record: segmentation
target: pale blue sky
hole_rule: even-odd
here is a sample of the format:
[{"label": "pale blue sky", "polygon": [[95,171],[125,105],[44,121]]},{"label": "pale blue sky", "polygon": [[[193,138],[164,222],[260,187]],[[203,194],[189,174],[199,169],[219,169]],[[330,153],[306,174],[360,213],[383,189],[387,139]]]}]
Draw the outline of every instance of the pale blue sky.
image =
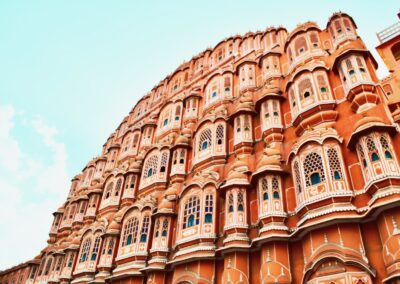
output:
[{"label": "pale blue sky", "polygon": [[[358,32],[378,60],[374,47],[378,44],[375,33],[398,21],[396,15],[400,7],[397,1],[235,1],[142,1],[20,1],[0,1],[0,237],[0,270],[31,258],[45,246],[51,221],[51,214],[65,198],[69,187],[69,180],[82,169],[88,160],[100,153],[102,144],[140,97],[184,61],[228,36],[264,29],[268,26],[283,25],[290,31],[299,23],[309,20],[315,21],[324,29],[331,13],[341,10],[353,16],[359,28]],[[386,75],[386,69],[380,68],[379,75]]]}]

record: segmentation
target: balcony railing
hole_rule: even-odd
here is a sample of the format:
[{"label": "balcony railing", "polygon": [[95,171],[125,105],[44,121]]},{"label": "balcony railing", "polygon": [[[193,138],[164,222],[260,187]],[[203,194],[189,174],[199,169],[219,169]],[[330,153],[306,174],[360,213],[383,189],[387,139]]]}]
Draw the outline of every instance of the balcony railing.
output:
[{"label": "balcony railing", "polygon": [[390,26],[377,34],[378,40],[379,38],[380,43],[383,43],[393,38],[398,35],[400,35],[400,21]]}]

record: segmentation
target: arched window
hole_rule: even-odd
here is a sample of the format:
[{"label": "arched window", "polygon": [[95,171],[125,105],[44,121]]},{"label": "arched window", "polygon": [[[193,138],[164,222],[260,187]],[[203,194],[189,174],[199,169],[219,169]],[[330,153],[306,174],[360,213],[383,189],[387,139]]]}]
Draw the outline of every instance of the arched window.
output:
[{"label": "arched window", "polygon": [[81,251],[81,255],[79,261],[80,263],[85,262],[87,261],[89,252],[91,245],[91,240],[92,239],[88,238],[83,242],[82,250]]},{"label": "arched window", "polygon": [[298,192],[301,193],[302,191],[301,180],[299,166],[298,162],[296,161],[293,166],[295,178],[295,182]]},{"label": "arched window", "polygon": [[230,213],[234,212],[234,208],[233,204],[234,204],[233,194],[231,192],[228,197],[228,209],[229,213]]},{"label": "arched window", "polygon": [[114,244],[114,239],[112,238],[110,238],[108,243],[107,252],[108,255],[112,255]]},{"label": "arched window", "polygon": [[49,274],[53,259],[53,257],[49,257],[47,261],[46,266],[44,271],[44,275],[48,276],[47,275]]},{"label": "arched window", "polygon": [[168,152],[163,152],[161,157],[160,172],[162,173],[166,172],[166,168],[168,160]]},{"label": "arched window", "polygon": [[380,143],[382,148],[384,152],[385,158],[388,159],[392,159],[393,157],[391,153],[391,151],[388,141],[385,137],[385,136],[382,135],[380,138]]},{"label": "arched window", "polygon": [[163,125],[164,127],[168,125],[168,118],[164,119]]},{"label": "arched window", "polygon": [[371,161],[374,162],[379,161],[380,159],[377,148],[376,147],[375,143],[372,137],[371,136],[367,136],[366,143],[367,147],[370,157]]},{"label": "arched window", "polygon": [[97,236],[94,242],[94,243],[91,255],[91,259],[89,260],[94,261],[98,258],[97,257],[100,247],[101,236]]},{"label": "arched window", "polygon": [[237,211],[239,212],[243,212],[244,210],[244,199],[242,191],[241,193],[240,191],[237,195]]},{"label": "arched window", "polygon": [[213,203],[213,195],[209,194],[208,194],[205,199],[205,223],[212,223]]},{"label": "arched window", "polygon": [[269,189],[268,180],[265,178],[263,178],[261,182],[261,188],[262,192],[263,200],[268,200],[269,198],[269,192],[268,194]]},{"label": "arched window", "polygon": [[298,56],[308,50],[307,45],[307,43],[305,37],[302,36],[297,38],[294,44],[295,46],[296,56]]},{"label": "arched window", "polygon": [[114,184],[115,183],[111,182],[107,185],[106,190],[104,195],[104,199],[108,199],[111,195],[113,188]]},{"label": "arched window", "polygon": [[179,121],[180,117],[181,110],[181,106],[179,105],[177,105],[175,111],[175,121]]},{"label": "arched window", "polygon": [[312,86],[311,80],[308,78],[306,78],[301,81],[300,81],[298,86],[298,90],[300,97],[301,100],[309,98],[309,97],[314,95],[313,91]]},{"label": "arched window", "polygon": [[200,134],[199,143],[199,151],[203,151],[208,149],[211,146],[211,142],[212,134],[210,129],[206,129]]},{"label": "arched window", "polygon": [[149,228],[150,218],[149,216],[145,216],[143,220],[141,234],[140,238],[140,242],[146,242],[147,240],[147,236]]},{"label": "arched window", "polygon": [[127,246],[131,244],[136,242],[137,235],[139,222],[137,218],[138,217],[134,217],[130,219],[129,219],[125,225],[124,227],[124,231],[122,240],[122,246]]},{"label": "arched window", "polygon": [[280,198],[279,195],[280,195],[279,192],[279,182],[277,177],[275,176],[273,176],[272,180],[271,184],[272,182],[273,197],[274,199],[278,199]]},{"label": "arched window", "polygon": [[180,158],[179,162],[180,164],[184,164],[185,156],[185,150],[181,150],[180,153]]},{"label": "arched window", "polygon": [[122,185],[122,178],[119,178],[117,181],[115,189],[115,191],[114,195],[117,196],[119,195]]},{"label": "arched window", "polygon": [[162,236],[165,237],[167,236],[168,228],[168,220],[166,219],[164,219],[162,229]]},{"label": "arched window", "polygon": [[398,61],[400,61],[400,43],[397,43],[391,47],[391,51],[395,60]]},{"label": "arched window", "polygon": [[320,155],[315,152],[311,152],[313,153],[308,154],[305,159],[303,164],[304,172],[306,179],[306,187],[318,184],[324,181],[325,181],[325,176],[322,159]]},{"label": "arched window", "polygon": [[72,252],[70,252],[68,259],[66,264],[68,268],[71,268],[73,264],[74,258],[74,253]]},{"label": "arched window", "polygon": [[195,225],[199,225],[200,215],[200,200],[198,196],[191,196],[184,206],[183,226],[183,230],[184,229],[191,227]]},{"label": "arched window", "polygon": [[223,124],[222,126],[221,124],[217,126],[216,131],[216,137],[217,143],[218,145],[222,145],[223,144],[224,136],[224,129]]},{"label": "arched window", "polygon": [[146,161],[146,163],[144,167],[144,174],[145,172],[144,178],[147,178],[152,176],[156,174],[157,173],[158,159],[158,155],[156,154],[152,156]]},{"label": "arched window", "polygon": [[343,179],[342,168],[341,170],[341,165],[338,154],[337,150],[333,148],[329,148],[327,151],[329,167],[331,176],[333,180],[339,180]]}]

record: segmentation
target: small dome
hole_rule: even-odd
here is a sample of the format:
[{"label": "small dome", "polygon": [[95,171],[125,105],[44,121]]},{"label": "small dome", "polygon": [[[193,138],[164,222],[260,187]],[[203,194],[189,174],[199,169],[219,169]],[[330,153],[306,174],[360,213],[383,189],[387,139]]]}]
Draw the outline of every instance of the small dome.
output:
[{"label": "small dome", "polygon": [[121,224],[118,223],[114,220],[113,220],[108,227],[109,230],[121,230]]},{"label": "small dome", "polygon": [[162,199],[162,200],[158,206],[158,211],[170,211],[174,209],[174,202],[170,201],[166,199]]},{"label": "small dome", "polygon": [[189,140],[187,136],[183,135],[179,135],[175,142],[177,144],[188,144],[189,142]]},{"label": "small dome", "polygon": [[237,180],[239,179],[248,181],[247,180],[247,176],[242,172],[236,170],[232,170],[230,171],[229,172],[227,178],[229,180]]},{"label": "small dome", "polygon": [[164,195],[166,199],[171,200],[175,200],[177,198],[178,194],[178,188],[176,184],[173,184],[165,191],[165,195]]},{"label": "small dome", "polygon": [[365,127],[366,125],[371,124],[376,124],[376,123],[380,124],[384,124],[384,122],[381,118],[374,116],[366,116],[361,119],[354,124],[353,132],[357,131]]},{"label": "small dome", "polygon": [[71,244],[79,246],[80,244],[80,238],[79,237],[75,237],[71,243]]}]

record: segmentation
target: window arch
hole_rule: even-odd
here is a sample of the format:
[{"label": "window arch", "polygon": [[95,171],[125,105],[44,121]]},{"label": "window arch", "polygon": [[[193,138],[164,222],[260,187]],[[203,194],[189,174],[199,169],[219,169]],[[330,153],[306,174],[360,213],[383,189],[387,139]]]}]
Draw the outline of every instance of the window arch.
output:
[{"label": "window arch", "polygon": [[92,261],[96,261],[100,247],[100,245],[101,237],[99,236],[98,235],[95,239],[91,254],[91,256],[90,260]]},{"label": "window arch", "polygon": [[118,180],[117,180],[115,188],[114,193],[115,196],[119,196],[120,191],[122,187],[122,178],[118,178]]},{"label": "window arch", "polygon": [[136,241],[138,231],[139,221],[137,217],[133,217],[128,220],[124,227],[122,241],[122,246],[128,246],[137,242]]},{"label": "window arch", "polygon": [[220,124],[219,124],[216,129],[216,137],[217,145],[222,145],[224,142],[224,126]]},{"label": "window arch", "polygon": [[301,181],[299,166],[298,162],[296,160],[294,163],[293,169],[294,167],[295,180],[296,188],[297,186],[297,190],[300,194],[302,192]]},{"label": "window arch", "polygon": [[147,237],[150,223],[150,217],[148,216],[143,217],[142,226],[140,238],[140,242],[142,242],[142,243],[147,241]]},{"label": "window arch", "polygon": [[397,43],[391,47],[391,51],[395,60],[398,61],[400,61],[400,43]]},{"label": "window arch", "polygon": [[213,196],[212,194],[208,194],[207,196],[206,194],[205,205],[205,218],[204,216],[205,223],[212,223],[213,217],[213,205],[214,207],[213,200]]},{"label": "window arch", "polygon": [[49,275],[50,270],[52,265],[53,259],[53,257],[48,257],[48,258],[44,272],[45,277],[46,276]]},{"label": "window arch", "polygon": [[200,200],[198,196],[193,196],[189,198],[189,200],[185,203],[184,207],[183,224],[183,229],[184,229],[197,225],[199,225],[200,219]]},{"label": "window arch", "polygon": [[204,151],[208,150],[211,146],[212,134],[210,129],[206,129],[202,131],[199,138],[199,151]]},{"label": "window arch", "polygon": [[108,199],[112,194],[112,191],[114,186],[114,182],[112,181],[106,186],[106,190],[104,194],[104,199]]},{"label": "window arch", "polygon": [[166,149],[161,151],[155,150],[146,157],[144,164],[142,175],[142,178],[140,182],[140,189],[141,189],[153,183],[158,182],[165,182],[167,177],[166,173],[168,169],[169,151],[170,150]]},{"label": "window arch", "polygon": [[168,220],[166,219],[164,219],[162,229],[162,237],[166,237],[168,232]]},{"label": "window arch", "polygon": [[304,36],[303,36],[296,38],[294,45],[296,53],[296,56],[298,56],[303,53],[307,51],[308,49],[306,40]]},{"label": "window arch", "polygon": [[304,172],[306,179],[306,186],[310,186],[315,185],[321,182],[325,181],[325,176],[323,164],[321,156],[317,153],[313,152],[306,156],[303,164]]},{"label": "window arch", "polygon": [[343,179],[343,176],[342,169],[338,154],[336,149],[334,148],[329,148],[327,151],[329,167],[330,171],[331,178],[334,180],[339,180]]},{"label": "window arch", "polygon": [[148,178],[151,177],[157,173],[158,159],[158,155],[152,155],[146,162],[145,166],[144,167],[144,178]]},{"label": "window arch", "polygon": [[79,261],[80,263],[85,262],[88,260],[90,247],[91,247],[91,240],[92,239],[88,238],[83,242],[81,253],[81,255]]}]

